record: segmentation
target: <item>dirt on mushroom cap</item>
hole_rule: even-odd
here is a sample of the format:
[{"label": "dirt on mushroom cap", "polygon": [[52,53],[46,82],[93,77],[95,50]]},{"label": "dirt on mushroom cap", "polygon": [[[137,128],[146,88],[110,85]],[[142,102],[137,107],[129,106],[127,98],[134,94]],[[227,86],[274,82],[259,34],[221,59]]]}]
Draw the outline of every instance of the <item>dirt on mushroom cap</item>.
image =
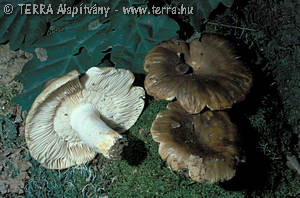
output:
[{"label": "dirt on mushroom cap", "polygon": [[243,100],[248,92],[252,84],[252,77],[250,72],[243,62],[236,59],[236,54],[230,43],[225,39],[215,35],[203,35],[200,41],[197,39],[188,44],[183,41],[172,40],[161,43],[151,50],[149,52],[145,58],[144,65],[144,70],[148,73],[145,80],[145,88],[148,94],[157,99],[173,100],[175,97],[188,113],[199,113],[206,107],[212,110],[220,110],[230,108],[235,103]]},{"label": "dirt on mushroom cap", "polygon": [[189,170],[189,174],[192,179],[198,182],[205,183],[214,183],[219,181],[231,179],[235,174],[235,158],[238,158],[239,152],[237,130],[234,124],[230,120],[228,115],[224,112],[216,112],[208,111],[195,115],[188,114],[177,102],[168,104],[168,110],[159,113],[152,125],[151,129],[151,133],[155,141],[160,143],[159,148],[159,153],[162,159],[165,160],[172,169],[177,171],[186,168]]}]

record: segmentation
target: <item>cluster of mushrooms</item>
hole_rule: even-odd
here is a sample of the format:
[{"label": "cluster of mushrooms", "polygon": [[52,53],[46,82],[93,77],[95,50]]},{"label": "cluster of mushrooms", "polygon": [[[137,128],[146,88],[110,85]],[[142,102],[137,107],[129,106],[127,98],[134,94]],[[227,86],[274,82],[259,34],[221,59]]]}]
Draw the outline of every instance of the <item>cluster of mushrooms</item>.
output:
[{"label": "cluster of mushrooms", "polygon": [[[177,102],[168,103],[167,110],[159,113],[152,125],[151,131],[154,141],[160,142],[159,153],[162,159],[166,161],[169,167],[176,171],[187,170],[190,177],[197,182],[212,183],[232,178],[235,174],[236,160],[239,156],[237,128],[231,121],[226,112],[220,110],[231,108],[233,104],[244,99],[252,84],[252,79],[249,70],[237,59],[233,50],[228,41],[215,35],[203,35],[201,40],[195,39],[189,43],[176,39],[163,42],[154,47],[146,56],[144,62],[144,69],[147,73],[145,81],[145,88],[148,94],[156,99],[173,100],[177,98]],[[105,157],[111,159],[119,159],[126,140],[121,134],[128,129],[136,122],[144,107],[145,90],[141,87],[133,86],[134,76],[129,70],[106,67],[92,67],[85,74],[80,74],[75,70],[63,76],[50,81],[42,92],[35,100],[26,118],[25,137],[31,156],[47,169],[62,169],[88,162],[100,152]]]},{"label": "cluster of mushrooms", "polygon": [[231,179],[235,174],[235,168],[239,158],[240,153],[240,149],[237,144],[239,140],[236,126],[231,122],[227,113],[221,110],[231,108],[233,104],[243,100],[248,92],[252,84],[252,77],[250,72],[241,61],[239,61],[233,48],[228,41],[221,37],[214,35],[204,34],[201,39],[195,39],[188,43],[182,40],[174,39],[160,43],[147,54],[144,61],[144,69],[147,73],[144,84],[147,93],[156,99],[171,100],[177,99],[177,101],[168,104],[167,110],[159,113],[152,125],[151,132],[154,141],[159,142],[159,153],[162,159],[166,161],[168,166],[175,171],[185,170],[192,179],[198,182],[205,183],[214,183],[225,180]]}]

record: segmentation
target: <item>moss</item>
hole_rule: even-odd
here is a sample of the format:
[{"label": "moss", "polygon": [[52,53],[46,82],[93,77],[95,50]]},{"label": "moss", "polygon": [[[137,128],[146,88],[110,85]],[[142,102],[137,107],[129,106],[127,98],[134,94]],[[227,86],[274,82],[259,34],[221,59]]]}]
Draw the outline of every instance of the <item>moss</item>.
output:
[{"label": "moss", "polygon": [[[211,197],[212,194],[217,197],[244,197],[244,192],[233,192],[227,191],[218,185],[204,185],[196,183],[182,175],[173,172],[168,168],[165,165],[158,154],[158,143],[154,142],[150,134],[146,135],[141,135],[141,130],[149,131],[152,123],[159,111],[165,110],[168,102],[162,101],[147,100],[148,106],[137,123],[130,129],[129,145],[126,151],[127,153],[122,161],[113,161],[105,159],[101,156],[97,156],[97,158],[89,164],[71,168],[63,171],[47,170],[40,166],[38,162],[30,158],[29,154],[25,157],[33,164],[29,171],[30,178],[27,182],[25,189],[25,197],[93,197],[103,195],[107,195],[110,197],[197,197]],[[92,168],[99,165],[98,169]]]},{"label": "moss", "polygon": [[[211,197],[212,194],[217,197],[243,197],[243,192],[229,192],[216,185],[205,185],[194,183],[191,179],[186,178],[182,175],[175,173],[165,166],[158,153],[158,143],[154,142],[149,132],[143,142],[144,145],[137,148],[132,146],[132,151],[126,151],[133,153],[129,156],[134,159],[127,159],[120,162],[114,162],[110,165],[102,170],[104,172],[108,175],[114,175],[110,176],[112,183],[107,187],[109,198],[110,196],[117,197],[200,197]],[[141,131],[149,131],[152,123],[159,111],[165,110],[168,102],[164,101],[158,101],[150,100],[147,108],[143,113],[140,119],[130,131],[133,139],[138,139],[141,143],[144,136],[141,135]],[[147,154],[138,164],[131,165],[131,161],[135,159],[140,159],[140,154]],[[104,180],[110,180],[108,177]]]},{"label": "moss", "polygon": [[7,115],[4,117],[0,117],[0,140],[6,149],[10,148],[15,149],[19,148],[23,145],[25,140],[23,135],[21,137],[18,131],[18,124],[11,120],[11,115]]},{"label": "moss", "polygon": [[[245,101],[236,105],[229,112],[234,123],[238,126],[242,140],[247,163],[239,165],[236,177],[230,181],[214,185],[205,185],[196,183],[182,175],[175,173],[168,169],[158,155],[158,143],[154,142],[149,132],[152,122],[159,111],[166,110],[167,101],[157,101],[147,98],[146,103],[146,108],[138,121],[130,130],[128,134],[129,145],[125,149],[122,161],[110,161],[99,156],[89,164],[60,171],[46,170],[27,153],[26,160],[31,162],[32,166],[29,170],[30,178],[26,183],[25,192],[25,197],[94,197],[108,194],[109,197],[280,197],[297,196],[300,184],[299,178],[294,171],[288,169],[285,163],[287,154],[297,154],[293,146],[300,130],[299,119],[299,66],[300,54],[299,40],[295,36],[299,35],[299,27],[295,27],[294,19],[296,12],[292,0],[274,1],[251,0],[246,2],[237,1],[230,11],[216,11],[207,24],[205,31],[225,35],[232,39],[244,49],[240,51],[251,67],[255,79],[253,88]],[[17,126],[10,118],[1,116],[0,138],[5,148],[16,148],[24,144],[24,139],[18,137]],[[7,104],[11,104],[11,98],[19,91],[19,84],[12,84],[11,87],[0,87],[1,99]],[[11,106],[7,105],[4,111],[0,110],[0,115],[4,115]],[[143,84],[144,75],[141,77],[139,86]],[[18,175],[18,170],[12,170],[13,175]]]},{"label": "moss", "polygon": [[[247,163],[240,172],[240,177],[235,178],[226,188],[230,189],[235,188],[240,189],[248,185],[247,195],[251,197],[277,197],[296,196],[299,191],[300,181],[295,172],[289,169],[286,165],[286,155],[300,155],[295,148],[297,144],[299,132],[300,103],[298,102],[300,97],[299,74],[300,48],[299,29],[295,25],[295,15],[297,17],[296,2],[291,0],[279,1],[270,1],[252,0],[247,2],[236,2],[232,9],[225,12],[219,12],[207,23],[205,31],[225,35],[237,43],[241,55],[246,62],[250,65],[254,78],[254,85],[245,102],[241,104],[236,105],[231,113],[234,121],[239,126],[241,135],[244,140],[244,147],[247,159]],[[241,178],[248,177],[248,182]],[[247,169],[248,175],[244,169]],[[255,174],[254,178],[250,176]],[[259,175],[259,179],[255,177]]]},{"label": "moss", "polygon": [[93,197],[97,196],[101,194],[103,190],[102,186],[98,184],[103,181],[101,175],[97,175],[92,169],[84,165],[76,167],[61,171],[51,170],[47,170],[42,167],[37,163],[32,161],[33,165],[29,172],[31,177],[27,182],[25,189],[25,196],[28,197]]},{"label": "moss", "polygon": [[5,116],[12,106],[16,104],[12,101],[12,98],[18,94],[22,89],[22,87],[23,87],[21,83],[16,81],[14,81],[6,85],[0,86],[0,105],[1,107],[0,112],[0,116]]}]

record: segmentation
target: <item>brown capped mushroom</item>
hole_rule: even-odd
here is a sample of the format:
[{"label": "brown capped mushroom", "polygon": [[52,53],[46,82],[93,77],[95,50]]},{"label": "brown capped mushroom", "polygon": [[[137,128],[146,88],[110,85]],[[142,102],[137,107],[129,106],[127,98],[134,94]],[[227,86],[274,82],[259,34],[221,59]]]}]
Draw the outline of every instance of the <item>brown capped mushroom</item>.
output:
[{"label": "brown capped mushroom", "polygon": [[202,36],[201,40],[195,39],[188,44],[180,40],[173,40],[162,42],[151,50],[146,56],[144,62],[144,70],[148,73],[145,80],[145,88],[148,94],[157,99],[173,100],[175,97],[188,113],[200,113],[206,106],[212,110],[222,110],[227,108],[231,108],[234,103],[244,100],[245,96],[248,92],[252,84],[252,77],[250,72],[241,61],[237,60],[236,54],[228,41],[218,36],[206,34]]},{"label": "brown capped mushroom", "polygon": [[61,169],[84,163],[94,158],[97,152],[102,153],[105,157],[113,159],[119,157],[124,145],[124,138],[117,132],[123,132],[129,129],[137,120],[144,106],[144,97],[145,93],[143,87],[133,87],[134,76],[130,71],[122,69],[116,69],[112,67],[101,67],[103,68],[91,67],[85,74],[81,75],[75,70],[62,77],[55,79],[47,84],[46,88],[35,100],[26,118],[25,135],[26,140],[31,156],[38,161],[45,167],[51,169]]},{"label": "brown capped mushroom", "polygon": [[151,131],[154,141],[159,142],[159,153],[162,159],[166,161],[169,167],[176,171],[187,169],[190,177],[197,182],[206,183],[215,183],[219,181],[231,179],[235,174],[236,159],[238,159],[239,151],[237,144],[237,130],[234,124],[230,120],[228,115],[224,112],[220,112],[206,111],[202,113],[193,115],[188,113],[180,106],[178,102],[168,104],[166,111],[160,112],[157,116],[151,127]]}]

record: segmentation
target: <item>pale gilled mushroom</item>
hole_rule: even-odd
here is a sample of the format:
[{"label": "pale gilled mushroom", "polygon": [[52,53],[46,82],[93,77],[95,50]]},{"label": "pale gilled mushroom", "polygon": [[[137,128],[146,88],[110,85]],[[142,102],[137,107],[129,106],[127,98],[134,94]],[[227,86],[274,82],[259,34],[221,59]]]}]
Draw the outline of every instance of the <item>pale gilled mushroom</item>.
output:
[{"label": "pale gilled mushroom", "polygon": [[244,100],[252,84],[252,77],[248,68],[244,65],[242,61],[236,59],[236,54],[228,41],[221,37],[214,35],[204,34],[199,42],[198,38],[189,43],[179,40],[173,40],[162,42],[152,49],[146,56],[144,62],[144,70],[148,73],[145,79],[145,88],[148,94],[152,96],[156,99],[172,100],[176,98],[184,109],[190,113],[200,113],[206,106],[211,110],[222,110],[227,108],[231,108],[234,103]]},{"label": "pale gilled mushroom", "polygon": [[197,182],[206,183],[215,183],[219,181],[228,180],[232,178],[235,174],[235,167],[239,157],[239,149],[237,145],[238,141],[237,130],[235,126],[230,120],[228,115],[224,112],[220,112],[206,111],[199,114],[189,114],[180,106],[178,102],[168,104],[168,110],[159,113],[152,125],[151,132],[154,141],[159,142],[159,153],[162,159],[166,161],[169,167],[176,171],[187,169],[190,177]]},{"label": "pale gilled mushroom", "polygon": [[124,143],[124,138],[117,132],[123,132],[129,129],[136,121],[141,113],[144,106],[144,97],[145,93],[143,87],[133,87],[134,76],[130,71],[122,69],[116,69],[112,67],[104,67],[100,68],[94,67],[88,70],[85,74],[81,75],[76,71],[73,71],[64,76],[49,82],[46,88],[35,100],[27,116],[25,130],[25,137],[31,156],[38,161],[45,167],[51,169],[62,169],[87,162],[94,158],[97,152],[102,153],[105,157],[113,159],[120,156]]}]

